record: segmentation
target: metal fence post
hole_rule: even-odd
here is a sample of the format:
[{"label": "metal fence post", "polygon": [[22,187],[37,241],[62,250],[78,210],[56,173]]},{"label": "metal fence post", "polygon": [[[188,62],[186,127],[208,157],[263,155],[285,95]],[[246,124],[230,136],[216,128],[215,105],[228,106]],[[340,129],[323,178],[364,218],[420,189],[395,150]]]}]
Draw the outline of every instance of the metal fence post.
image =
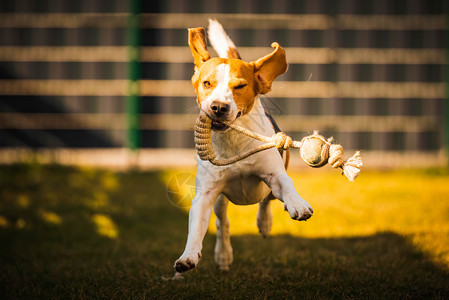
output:
[{"label": "metal fence post", "polygon": [[128,87],[126,101],[127,123],[127,148],[136,152],[140,147],[141,143],[139,126],[140,120],[140,86],[139,81],[141,76],[140,53],[141,35],[140,31],[141,9],[141,0],[130,0],[130,14],[128,20],[127,38],[128,40],[128,68],[127,72],[128,80]]}]

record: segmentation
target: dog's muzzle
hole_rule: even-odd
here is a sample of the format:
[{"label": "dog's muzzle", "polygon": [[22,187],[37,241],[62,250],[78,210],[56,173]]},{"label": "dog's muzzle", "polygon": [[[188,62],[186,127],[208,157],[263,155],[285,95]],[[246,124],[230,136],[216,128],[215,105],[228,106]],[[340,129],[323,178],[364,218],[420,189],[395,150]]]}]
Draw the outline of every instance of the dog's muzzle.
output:
[{"label": "dog's muzzle", "polygon": [[[229,126],[224,123],[214,119],[215,118],[210,118],[212,119],[211,128],[212,130],[217,131],[224,131],[230,128],[229,127]],[[235,120],[240,117],[242,113],[239,111],[235,119]]]},{"label": "dog's muzzle", "polygon": [[221,122],[213,120],[211,124],[211,129],[215,131],[224,131],[229,128],[229,126]]},{"label": "dog's muzzle", "polygon": [[214,116],[215,117],[218,119],[222,118],[230,112],[230,105],[226,103],[219,101],[213,101],[210,106],[210,109]]}]

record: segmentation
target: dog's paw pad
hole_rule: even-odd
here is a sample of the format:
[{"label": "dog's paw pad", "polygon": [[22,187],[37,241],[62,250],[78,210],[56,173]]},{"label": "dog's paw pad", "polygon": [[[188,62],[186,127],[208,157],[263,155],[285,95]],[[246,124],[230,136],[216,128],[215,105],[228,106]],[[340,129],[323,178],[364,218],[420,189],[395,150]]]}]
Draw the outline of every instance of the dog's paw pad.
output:
[{"label": "dog's paw pad", "polygon": [[189,260],[182,261],[178,260],[175,264],[175,270],[180,273],[188,271],[192,269],[196,266],[195,263],[194,263]]}]

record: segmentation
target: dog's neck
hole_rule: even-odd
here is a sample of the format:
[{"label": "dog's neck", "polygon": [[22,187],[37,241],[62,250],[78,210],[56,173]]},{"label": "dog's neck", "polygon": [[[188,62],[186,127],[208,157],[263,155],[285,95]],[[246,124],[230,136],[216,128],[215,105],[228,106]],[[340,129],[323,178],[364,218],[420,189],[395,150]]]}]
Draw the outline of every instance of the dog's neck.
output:
[{"label": "dog's neck", "polygon": [[[227,158],[248,150],[261,143],[261,142],[240,133],[232,129],[229,129],[223,132],[212,131],[212,143],[218,159]],[[234,124],[238,125],[263,135],[270,136],[274,134],[274,131],[269,120],[265,115],[265,111],[258,96],[256,97],[254,105],[249,113],[237,119]]]}]

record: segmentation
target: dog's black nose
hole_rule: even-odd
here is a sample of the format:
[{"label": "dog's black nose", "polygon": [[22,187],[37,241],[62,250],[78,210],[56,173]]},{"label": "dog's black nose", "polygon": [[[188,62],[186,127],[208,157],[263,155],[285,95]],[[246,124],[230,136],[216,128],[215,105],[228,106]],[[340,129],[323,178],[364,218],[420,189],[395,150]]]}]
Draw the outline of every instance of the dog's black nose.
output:
[{"label": "dog's black nose", "polygon": [[218,101],[213,101],[210,107],[212,111],[215,115],[217,117],[219,117],[225,114],[230,111],[230,107],[228,104]]}]

